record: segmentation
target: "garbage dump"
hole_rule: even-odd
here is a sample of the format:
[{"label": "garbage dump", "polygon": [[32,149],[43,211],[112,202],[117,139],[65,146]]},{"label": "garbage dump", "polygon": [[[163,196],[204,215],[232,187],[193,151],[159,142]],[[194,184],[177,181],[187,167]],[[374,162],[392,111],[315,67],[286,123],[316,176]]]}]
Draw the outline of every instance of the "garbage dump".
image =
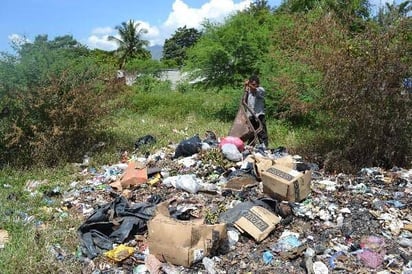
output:
[{"label": "garbage dump", "polygon": [[[84,273],[371,273],[412,273],[412,170],[397,168],[386,170],[374,167],[365,167],[356,174],[326,174],[315,165],[304,161],[300,155],[290,155],[285,148],[268,149],[241,143],[235,138],[218,138],[209,132],[204,140],[197,135],[176,145],[154,151],[149,155],[139,155],[138,151],[120,159],[118,163],[98,168],[88,167],[80,171],[84,180],[73,185],[72,189],[62,195],[69,214],[81,214],[85,220],[78,229],[80,251],[77,258],[84,263]],[[230,144],[229,150],[223,149]]]}]

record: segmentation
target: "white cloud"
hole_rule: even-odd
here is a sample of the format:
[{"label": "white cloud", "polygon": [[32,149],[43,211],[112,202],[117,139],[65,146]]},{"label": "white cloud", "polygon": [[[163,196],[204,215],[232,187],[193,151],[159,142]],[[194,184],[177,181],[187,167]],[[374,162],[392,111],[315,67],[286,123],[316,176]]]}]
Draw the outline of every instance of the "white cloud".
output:
[{"label": "white cloud", "polygon": [[177,28],[185,26],[189,28],[195,28],[199,29],[201,27],[201,23],[206,19],[216,22],[222,22],[227,16],[236,11],[244,9],[250,5],[251,1],[249,0],[244,0],[237,4],[230,0],[211,0],[203,5],[198,9],[189,7],[183,0],[175,0],[175,1],[172,7],[172,11],[166,21],[162,25],[161,27],[163,35],[162,40],[171,36]]},{"label": "white cloud", "polygon": [[[172,7],[172,10],[165,22],[164,22],[158,26],[153,26],[146,22],[135,20],[139,22],[141,27],[149,31],[142,37],[149,41],[151,46],[156,45],[163,45],[165,39],[170,38],[173,33],[180,27],[186,26],[189,28],[200,28],[201,24],[206,18],[215,22],[221,22],[230,14],[236,11],[244,9],[249,6],[252,1],[250,0],[244,0],[237,4],[232,0],[211,0],[203,5],[199,8],[191,8],[182,0],[175,0]],[[97,48],[105,50],[113,50],[117,48],[117,43],[107,41],[107,37],[110,35],[116,35],[116,31],[112,28],[108,27],[101,27],[93,30],[91,35],[87,40],[87,45],[91,48]]]},{"label": "white cloud", "polygon": [[92,34],[87,38],[87,43],[86,41],[87,46],[91,49],[95,49],[96,48],[109,51],[114,50],[118,47],[116,43],[112,41],[108,41],[108,36],[116,34],[116,30],[110,27],[99,27],[92,30]]},{"label": "white cloud", "polygon": [[200,7],[199,9],[191,8],[182,0],[176,0],[173,5],[172,11],[163,26],[167,28],[177,28],[185,25],[188,27],[198,28],[204,20],[206,18],[215,21],[221,21],[232,12],[246,8],[250,4],[249,0],[240,2],[239,4],[235,4],[232,0],[211,0],[207,3]]},{"label": "white cloud", "polygon": [[94,49],[96,48],[109,51],[117,49],[118,46],[117,45],[114,41],[108,41],[108,38],[109,34],[102,34],[98,35],[93,35],[89,36],[87,40],[87,44],[90,49]]},{"label": "white cloud", "polygon": [[144,39],[148,40],[150,44],[150,45],[159,44],[159,43],[163,44],[163,42],[160,37],[160,32],[157,26],[152,26],[148,23],[143,21],[137,21],[135,22],[140,23],[140,27],[147,30],[148,31],[145,35],[144,33]]},{"label": "white cloud", "polygon": [[17,45],[21,45],[25,43],[30,43],[31,41],[31,40],[24,36],[17,34],[12,34],[8,36],[9,41]]}]

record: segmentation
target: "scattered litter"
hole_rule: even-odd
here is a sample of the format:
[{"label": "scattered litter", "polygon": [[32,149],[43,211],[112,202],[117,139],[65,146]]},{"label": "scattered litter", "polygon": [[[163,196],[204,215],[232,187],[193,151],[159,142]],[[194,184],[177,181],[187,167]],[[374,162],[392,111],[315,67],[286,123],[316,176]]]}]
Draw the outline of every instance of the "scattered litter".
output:
[{"label": "scattered litter", "polygon": [[[360,273],[412,273],[412,219],[411,215],[412,171],[398,168],[386,171],[375,167],[365,168],[354,174],[327,174],[314,164],[308,163],[300,155],[289,155],[286,148],[269,149],[259,145],[252,147],[236,137],[229,136],[218,139],[213,132],[208,132],[203,140],[197,135],[149,154],[141,148],[156,141],[152,135],[143,136],[135,142],[135,152],[119,154],[119,163],[98,168],[83,164],[79,175],[85,179],[68,184],[70,188],[66,193],[57,188],[43,190],[46,180],[27,181],[26,188],[33,196],[41,190],[45,205],[44,209],[55,218],[66,218],[71,214],[83,215],[85,220],[78,229],[79,247],[76,257],[88,263],[89,273],[163,273],[282,273],[286,271],[292,273],[322,274],[331,272]],[[5,213],[16,221],[34,225],[38,222],[31,212],[15,212],[11,209],[4,209]],[[54,244],[50,250],[56,259],[64,261],[69,257],[60,246]],[[8,234],[4,229],[0,231],[0,248],[7,248]],[[62,205],[56,203],[58,197],[62,197]],[[178,133],[187,136],[187,130]],[[11,194],[9,199],[17,199]]]}]

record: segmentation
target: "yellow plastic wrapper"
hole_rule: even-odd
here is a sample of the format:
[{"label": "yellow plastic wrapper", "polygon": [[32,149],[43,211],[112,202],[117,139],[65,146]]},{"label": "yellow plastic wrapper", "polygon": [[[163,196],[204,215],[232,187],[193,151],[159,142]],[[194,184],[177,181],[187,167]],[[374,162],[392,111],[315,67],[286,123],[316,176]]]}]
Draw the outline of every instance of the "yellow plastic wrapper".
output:
[{"label": "yellow plastic wrapper", "polygon": [[134,253],[134,249],[133,247],[129,247],[122,244],[113,249],[104,253],[104,255],[113,260],[117,262],[120,262],[124,260],[130,256]]},{"label": "yellow plastic wrapper", "polygon": [[156,173],[158,174],[154,175],[152,179],[150,179],[148,183],[153,186],[154,185],[159,183],[161,178],[161,174],[160,173]]}]

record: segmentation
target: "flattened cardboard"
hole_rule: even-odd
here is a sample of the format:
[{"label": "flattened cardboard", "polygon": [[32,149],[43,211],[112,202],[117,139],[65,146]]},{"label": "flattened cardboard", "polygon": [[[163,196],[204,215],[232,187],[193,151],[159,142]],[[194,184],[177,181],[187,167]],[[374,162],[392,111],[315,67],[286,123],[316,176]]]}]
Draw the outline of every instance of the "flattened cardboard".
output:
[{"label": "flattened cardboard", "polygon": [[311,171],[305,171],[304,173],[279,164],[275,164],[266,170],[262,172],[263,192],[276,199],[280,199],[290,201],[299,202],[305,199],[309,195],[311,191],[310,187],[311,175]]},{"label": "flattened cardboard", "polygon": [[245,232],[252,236],[258,243],[263,240],[275,229],[276,225],[280,222],[281,218],[270,211],[260,206],[254,206],[246,212],[234,223],[235,227],[239,229],[240,231]]},{"label": "flattened cardboard", "polygon": [[255,178],[251,176],[238,176],[240,177],[235,177],[229,180],[224,187],[226,189],[236,190],[239,191],[245,188],[246,187],[253,186],[257,184],[257,182]]},{"label": "flattened cardboard", "polygon": [[147,167],[144,165],[140,163],[134,161],[130,161],[125,171],[120,180],[117,181],[112,183],[111,186],[121,191],[124,188],[128,188],[131,186],[136,186],[147,182],[148,178],[148,174]]},{"label": "flattened cardboard", "polygon": [[194,221],[181,221],[170,217],[168,207],[170,200],[157,205],[155,216],[148,222],[148,242],[150,254],[155,255],[160,261],[188,267],[194,263],[201,260],[203,257],[211,255],[223,242],[227,237],[227,229],[226,224],[222,224],[210,225],[204,224],[202,219]]}]

